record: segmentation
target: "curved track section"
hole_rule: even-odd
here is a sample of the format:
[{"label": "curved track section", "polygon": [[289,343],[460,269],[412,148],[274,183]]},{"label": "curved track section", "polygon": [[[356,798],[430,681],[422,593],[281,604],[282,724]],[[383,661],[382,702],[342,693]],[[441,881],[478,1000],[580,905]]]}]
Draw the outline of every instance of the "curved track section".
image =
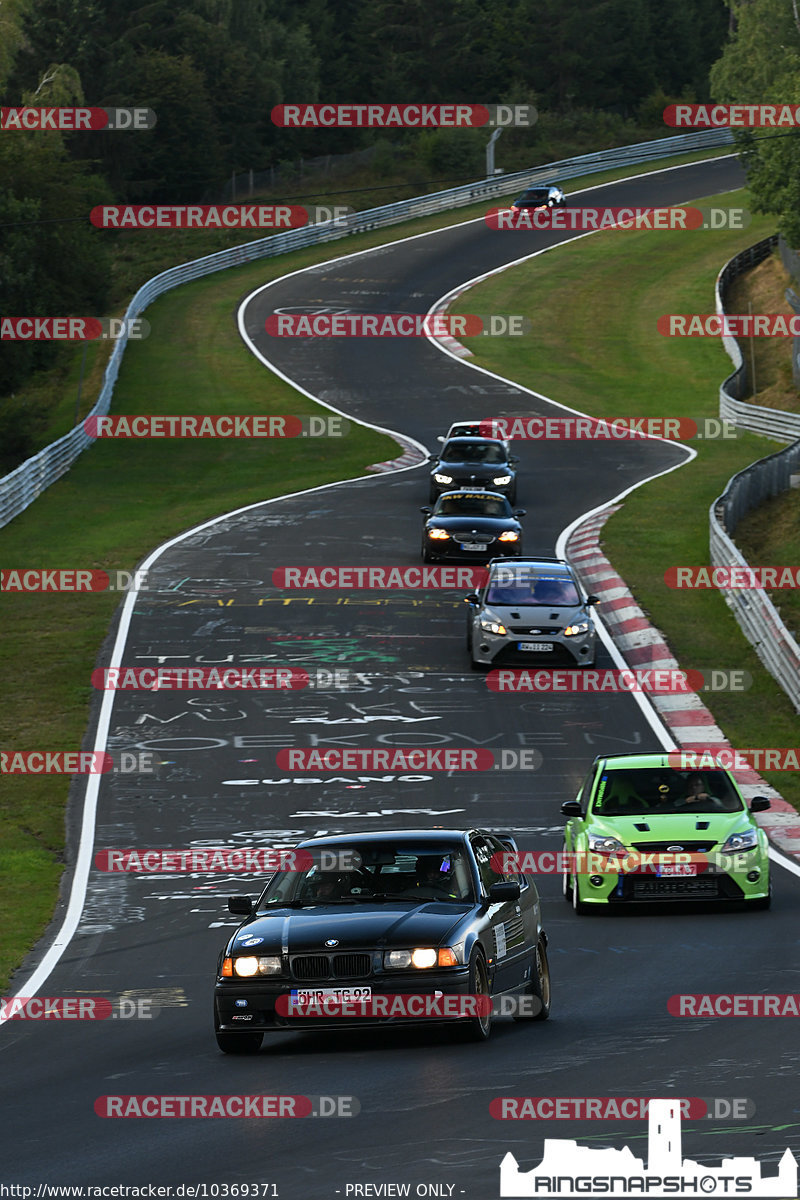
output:
[{"label": "curved track section", "polygon": [[[6,1023],[1,1032],[6,1179],[19,1184],[275,1183],[283,1200],[346,1196],[347,1185],[437,1184],[441,1196],[496,1196],[500,1159],[510,1149],[525,1169],[540,1161],[543,1135],[643,1149],[644,1125],[635,1124],[493,1122],[488,1105],[495,1096],[750,1096],[758,1108],[747,1122],[684,1124],[684,1152],[707,1162],[735,1153],[775,1163],[787,1144],[798,1147],[797,1052],[778,1021],[675,1020],[666,1011],[673,992],[791,992],[797,980],[788,952],[797,940],[798,879],[778,869],[773,913],[670,912],[579,918],[562,902],[556,877],[541,878],[555,992],[553,1020],[543,1025],[499,1022],[487,1046],[460,1045],[439,1031],[277,1038],[252,1060],[220,1056],[210,1028],[215,957],[228,927],[227,894],[258,889],[258,880],[236,876],[111,875],[91,870],[80,923],[39,994],[150,997],[160,1002],[154,1021]],[[497,696],[465,668],[462,593],[286,593],[272,586],[272,570],[283,565],[416,563],[425,467],[290,496],[220,518],[155,551],[150,572],[155,589],[138,595],[119,657],[126,665],[295,665],[316,672],[344,671],[340,686],[292,693],[117,693],[109,710],[109,748],[155,752],[158,778],[100,777],[94,848],[278,845],[318,832],[392,827],[485,825],[514,832],[523,848],[560,849],[560,801],[571,796],[593,755],[603,750],[657,749],[663,740],[630,696]],[[265,316],[279,307],[423,312],[458,282],[547,245],[546,235],[494,235],[475,222],[292,275],[259,291],[243,312],[246,331],[283,374],[337,408],[431,444],[452,418],[500,405],[538,412],[530,393],[472,371],[426,343],[282,343],[263,334]],[[529,551],[552,553],[558,535],[575,517],[682,459],[679,447],[657,443],[523,445],[519,501],[528,509]],[[278,749],[316,745],[534,748],[543,759],[537,772],[297,779],[276,769]],[[353,1120],[114,1120],[95,1115],[100,1096],[259,1094],[356,1095],[362,1110]],[[664,205],[739,185],[739,167],[728,159],[593,190],[592,202]]]}]

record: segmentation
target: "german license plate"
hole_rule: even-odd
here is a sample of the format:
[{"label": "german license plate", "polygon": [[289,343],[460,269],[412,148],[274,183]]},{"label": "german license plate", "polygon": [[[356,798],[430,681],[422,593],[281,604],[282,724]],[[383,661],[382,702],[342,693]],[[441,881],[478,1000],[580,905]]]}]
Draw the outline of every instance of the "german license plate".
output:
[{"label": "german license plate", "polygon": [[483,543],[469,542],[465,542],[460,544],[461,549],[468,551],[482,552],[487,550],[487,544]]},{"label": "german license plate", "polygon": [[357,986],[358,987],[324,988],[307,988],[293,989],[290,994],[292,1004],[301,1005],[318,1004],[333,996],[345,1002],[364,1000],[370,1000],[372,993],[371,986]]},{"label": "german license plate", "polygon": [[662,864],[657,868],[657,872],[660,877],[674,877],[679,876],[683,877],[692,876],[697,876],[698,872],[698,867],[696,863],[677,863],[675,864]]},{"label": "german license plate", "polygon": [[519,651],[532,651],[551,652],[553,649],[553,643],[535,642],[519,642],[517,646]]}]

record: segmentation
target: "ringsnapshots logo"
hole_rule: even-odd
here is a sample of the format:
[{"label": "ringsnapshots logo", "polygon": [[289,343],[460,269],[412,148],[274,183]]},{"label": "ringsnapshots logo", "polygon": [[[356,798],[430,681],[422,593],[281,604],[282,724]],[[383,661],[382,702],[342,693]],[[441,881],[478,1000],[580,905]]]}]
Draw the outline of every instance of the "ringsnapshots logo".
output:
[{"label": "ringsnapshots logo", "polygon": [[146,415],[92,416],[85,419],[83,426],[87,435],[92,438],[145,439],[273,438],[344,437],[350,432],[350,422],[337,415],[308,415],[304,416],[284,415],[159,415]]},{"label": "ringsnapshots logo", "polygon": [[0,130],[75,132],[96,131],[138,131],[155,128],[157,120],[156,112],[149,108],[109,108],[87,107],[4,107],[0,108]]},{"label": "ringsnapshots logo", "polygon": [[461,103],[439,104],[409,103],[305,103],[301,104],[283,104],[272,107],[271,118],[273,123],[282,128],[414,128],[423,129],[446,128],[503,128],[512,127],[531,128],[539,118],[535,106],[524,104],[477,104]]},{"label": "ringsnapshots logo", "polygon": [[621,1149],[585,1147],[570,1139],[545,1139],[541,1162],[530,1171],[522,1171],[514,1155],[507,1153],[500,1164],[500,1196],[504,1198],[525,1197],[570,1197],[578,1195],[601,1195],[612,1200],[633,1195],[658,1198],[739,1195],[766,1197],[797,1197],[798,1170],[796,1158],[787,1147],[779,1162],[777,1173],[765,1176],[757,1159],[738,1156],[724,1159],[718,1168],[682,1157],[681,1103],[680,1099],[651,1099],[649,1104],[647,1161],[634,1155],[627,1145]]},{"label": "ringsnapshots logo", "polygon": [[0,341],[78,341],[101,340],[142,340],[150,335],[151,326],[144,318],[76,317],[56,317],[36,316],[14,317],[0,317]]}]

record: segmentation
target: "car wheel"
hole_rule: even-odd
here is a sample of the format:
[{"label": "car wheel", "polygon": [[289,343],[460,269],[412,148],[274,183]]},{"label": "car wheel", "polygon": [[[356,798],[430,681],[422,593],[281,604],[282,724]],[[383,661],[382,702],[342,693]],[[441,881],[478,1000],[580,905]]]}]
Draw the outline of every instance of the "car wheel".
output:
[{"label": "car wheel", "polygon": [[746,901],[746,907],[750,911],[770,910],[772,898],[772,888],[770,884],[769,892],[767,896],[756,899],[757,900]]},{"label": "car wheel", "polygon": [[584,913],[587,907],[580,898],[579,876],[576,874],[572,880],[572,902],[573,908],[576,913]]},{"label": "car wheel", "polygon": [[534,956],[531,982],[528,994],[538,1002],[533,1005],[534,1011],[529,1015],[521,1014],[513,1018],[516,1020],[529,1020],[542,1021],[549,1018],[551,1005],[551,987],[549,965],[544,937],[540,935]]},{"label": "car wheel", "polygon": [[467,649],[469,650],[471,663],[471,670],[479,672],[488,672],[490,668],[490,664],[485,664],[476,660],[474,656],[473,648],[474,628],[468,628],[467,641]]},{"label": "car wheel", "polygon": [[[483,954],[479,951],[474,951],[470,961],[468,990],[470,995],[491,997],[488,972]],[[490,1037],[493,1015],[491,1010],[484,1015],[471,1018],[466,1025],[463,1032],[467,1040],[484,1042]]]},{"label": "car wheel", "polygon": [[255,1054],[261,1049],[264,1034],[252,1032],[229,1032],[220,1030],[218,1017],[215,1009],[214,1018],[215,1035],[218,1047],[223,1053],[239,1055]]},{"label": "car wheel", "polygon": [[[571,903],[573,898],[573,886],[571,881],[571,877],[565,866],[562,875],[562,893],[565,900]],[[568,852],[566,843],[563,844],[562,853],[566,856]]]}]

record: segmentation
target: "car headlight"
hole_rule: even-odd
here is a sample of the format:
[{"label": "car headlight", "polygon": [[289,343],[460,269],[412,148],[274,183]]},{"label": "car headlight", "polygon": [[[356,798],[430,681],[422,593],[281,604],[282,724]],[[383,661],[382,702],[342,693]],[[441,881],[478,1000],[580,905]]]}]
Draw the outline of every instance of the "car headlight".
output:
[{"label": "car headlight", "polygon": [[593,853],[618,856],[619,855],[628,855],[628,850],[618,839],[609,836],[588,834],[589,851]]},{"label": "car headlight", "polygon": [[497,486],[503,486],[507,485],[511,483],[512,477],[510,474],[505,474],[493,478],[493,484]]},{"label": "car headlight", "polygon": [[281,960],[280,956],[240,956],[232,959],[226,958],[223,962],[222,975],[228,977],[233,975],[243,978],[251,978],[257,975],[278,975],[282,973]]},{"label": "car headlight", "polygon": [[458,964],[458,959],[454,950],[448,947],[439,949],[427,947],[410,950],[395,950],[384,952],[384,968],[389,969],[407,969],[411,967],[419,969],[426,969],[437,966],[453,966]]},{"label": "car headlight", "polygon": [[453,481],[453,477],[442,473],[434,473],[434,480],[439,484],[451,484]]},{"label": "car headlight", "polygon": [[482,630],[498,635],[506,635],[507,631],[504,625],[496,621],[483,618],[481,618],[479,624]]},{"label": "car headlight", "polygon": [[429,538],[435,540],[447,540],[451,537],[448,532],[439,528],[433,528],[426,531]]},{"label": "car headlight", "polygon": [[727,854],[756,849],[758,845],[758,832],[754,829],[747,829],[731,834],[725,842],[722,848],[722,853]]},{"label": "car headlight", "polygon": [[519,540],[519,533],[511,530],[500,533],[498,540],[501,542],[515,542]]},{"label": "car headlight", "polygon": [[584,634],[588,632],[590,627],[588,620],[569,625],[563,630],[564,636],[574,636]]}]

